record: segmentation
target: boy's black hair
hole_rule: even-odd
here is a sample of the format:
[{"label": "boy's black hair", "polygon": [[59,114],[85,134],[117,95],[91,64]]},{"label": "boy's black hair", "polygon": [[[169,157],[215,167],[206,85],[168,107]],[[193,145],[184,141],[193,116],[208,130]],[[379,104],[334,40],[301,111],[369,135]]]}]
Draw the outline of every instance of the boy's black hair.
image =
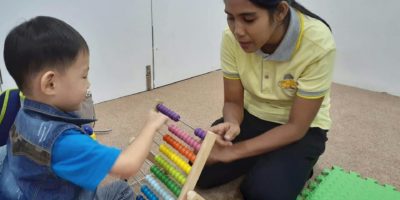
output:
[{"label": "boy's black hair", "polygon": [[64,70],[75,61],[79,53],[83,51],[89,53],[88,45],[82,36],[72,27],[66,23],[56,18],[44,16],[38,16],[13,28],[7,36],[4,45],[4,52],[3,52],[5,64],[8,71],[15,81],[18,87],[23,91],[29,86],[27,80],[33,75],[46,68],[53,68],[57,70]]}]

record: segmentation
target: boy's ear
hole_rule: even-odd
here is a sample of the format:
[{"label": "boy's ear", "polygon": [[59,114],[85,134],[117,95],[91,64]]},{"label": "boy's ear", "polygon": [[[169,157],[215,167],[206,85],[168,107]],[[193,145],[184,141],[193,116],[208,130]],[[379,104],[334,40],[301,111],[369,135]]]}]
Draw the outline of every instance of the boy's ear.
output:
[{"label": "boy's ear", "polygon": [[40,86],[41,92],[47,95],[54,95],[56,90],[55,91],[56,81],[56,73],[53,71],[47,71],[41,76],[40,81]]}]

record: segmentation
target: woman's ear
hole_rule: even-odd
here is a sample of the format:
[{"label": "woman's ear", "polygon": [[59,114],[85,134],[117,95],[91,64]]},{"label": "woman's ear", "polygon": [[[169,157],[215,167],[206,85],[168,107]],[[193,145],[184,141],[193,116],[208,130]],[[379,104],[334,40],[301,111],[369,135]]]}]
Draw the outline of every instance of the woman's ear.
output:
[{"label": "woman's ear", "polygon": [[283,23],[286,18],[286,17],[289,13],[290,6],[289,5],[286,1],[281,1],[278,5],[277,7],[277,11],[275,13],[275,18],[276,22],[281,23]]},{"label": "woman's ear", "polygon": [[47,95],[53,95],[55,94],[56,80],[56,73],[53,71],[46,71],[45,74],[44,72],[40,78],[40,88],[41,92]]}]

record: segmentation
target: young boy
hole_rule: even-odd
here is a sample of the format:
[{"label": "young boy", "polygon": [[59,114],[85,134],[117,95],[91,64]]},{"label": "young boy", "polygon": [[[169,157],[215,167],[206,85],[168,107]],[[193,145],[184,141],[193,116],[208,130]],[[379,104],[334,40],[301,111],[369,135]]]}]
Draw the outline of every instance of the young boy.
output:
[{"label": "young boy", "polygon": [[133,199],[133,192],[125,182],[119,181],[97,188],[107,174],[122,178],[127,178],[135,174],[140,168],[150,150],[152,140],[158,128],[167,121],[167,117],[160,113],[150,112],[148,120],[138,137],[129,147],[122,151],[116,148],[104,146],[98,143],[85,134],[81,126],[94,120],[81,118],[74,113],[85,99],[86,92],[90,85],[88,81],[89,61],[89,49],[83,37],[74,29],[63,21],[49,17],[39,16],[21,24],[13,29],[6,38],[4,46],[4,59],[8,71],[26,97],[11,129],[7,147],[7,155],[5,159],[0,179],[0,199],[127,199]]}]

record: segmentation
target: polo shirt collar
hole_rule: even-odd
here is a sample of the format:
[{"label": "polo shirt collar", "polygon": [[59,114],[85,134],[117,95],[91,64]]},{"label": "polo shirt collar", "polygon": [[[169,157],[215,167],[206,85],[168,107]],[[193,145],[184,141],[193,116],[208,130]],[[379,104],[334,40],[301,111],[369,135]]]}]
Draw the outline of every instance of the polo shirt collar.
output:
[{"label": "polo shirt collar", "polygon": [[297,13],[294,9],[290,7],[290,20],[288,28],[283,39],[276,50],[271,54],[267,54],[262,51],[259,49],[256,53],[264,58],[264,60],[277,61],[286,61],[290,59],[296,49],[298,41],[300,37],[302,27],[301,24],[299,17]]}]

